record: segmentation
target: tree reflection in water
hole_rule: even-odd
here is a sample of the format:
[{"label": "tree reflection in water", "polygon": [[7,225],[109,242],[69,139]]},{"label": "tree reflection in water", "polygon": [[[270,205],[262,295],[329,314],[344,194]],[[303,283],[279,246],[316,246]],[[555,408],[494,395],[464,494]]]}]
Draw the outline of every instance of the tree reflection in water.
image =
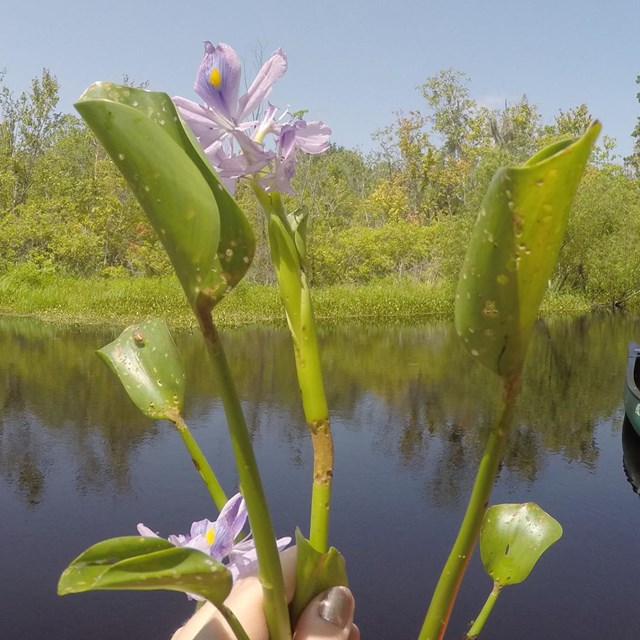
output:
[{"label": "tree reflection in water", "polygon": [[[456,503],[464,489],[466,470],[473,468],[493,416],[498,384],[467,357],[448,323],[417,327],[367,328],[356,326],[324,329],[321,339],[331,409],[346,429],[366,432],[373,443],[405,469],[424,469],[427,494],[438,504]],[[68,443],[73,452],[78,491],[127,491],[135,448],[169,426],[147,420],[137,411],[94,351],[113,338],[118,330],[80,329],[16,319],[0,320],[0,473],[29,504],[37,504],[45,488],[48,465],[55,464],[50,453],[50,438]],[[607,315],[573,321],[540,321],[530,350],[516,422],[501,470],[533,483],[549,451],[592,468],[598,456],[593,434],[596,424],[611,415],[618,406],[622,359],[627,341],[638,324],[632,320]],[[229,330],[224,337],[254,438],[264,430],[290,449],[291,464],[299,464],[306,441],[289,338],[283,329]],[[192,414],[205,415],[215,409],[216,400],[209,397],[213,384],[197,335],[184,334],[176,336],[190,383],[187,405]]]}]

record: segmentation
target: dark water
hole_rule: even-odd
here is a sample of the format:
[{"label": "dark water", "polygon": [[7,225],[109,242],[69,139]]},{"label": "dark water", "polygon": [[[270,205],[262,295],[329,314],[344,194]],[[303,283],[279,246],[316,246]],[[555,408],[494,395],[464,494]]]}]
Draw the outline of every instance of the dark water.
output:
[{"label": "dark water", "polygon": [[[208,497],[170,424],[143,419],[93,352],[114,337],[116,332],[53,327],[26,321],[0,320],[0,568],[0,638],[85,639],[166,638],[192,608],[182,594],[100,592],[59,598],[55,593],[58,576],[70,559],[101,538],[132,534],[140,521],[165,534],[187,531],[192,520],[213,516]],[[331,541],[346,554],[351,584],[357,599],[357,620],[365,638],[416,638],[428,601],[463,512],[484,437],[495,411],[497,384],[465,355],[447,324],[420,327],[378,329],[351,327],[324,331],[322,341],[337,452]],[[483,634],[492,639],[638,639],[640,630],[637,583],[640,578],[640,500],[629,480],[640,479],[640,446],[634,434],[622,430],[621,400],[627,341],[640,337],[640,321],[608,316],[570,322],[540,323],[531,349],[518,416],[492,502],[536,501],[564,525],[564,538],[546,554],[525,583],[504,590]],[[287,333],[276,330],[244,330],[225,333],[228,355],[233,363],[279,536],[292,533],[296,524],[307,527],[311,456],[303,424]],[[236,481],[220,405],[198,335],[178,335],[190,385],[185,418],[230,493]],[[460,638],[492,587],[475,555],[459,597],[448,637]]]}]

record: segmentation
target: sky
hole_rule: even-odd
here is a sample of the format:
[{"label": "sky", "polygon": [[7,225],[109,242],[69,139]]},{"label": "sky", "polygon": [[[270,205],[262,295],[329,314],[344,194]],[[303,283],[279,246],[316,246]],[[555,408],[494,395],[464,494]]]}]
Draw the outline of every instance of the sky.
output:
[{"label": "sky", "polygon": [[256,60],[265,59],[279,46],[288,54],[288,72],[274,87],[269,99],[276,106],[310,110],[306,118],[324,120],[332,129],[334,143],[367,152],[375,148],[371,133],[392,123],[397,110],[427,109],[416,87],[444,68],[454,68],[468,75],[471,97],[485,106],[496,107],[515,102],[525,94],[549,123],[558,112],[586,102],[592,115],[603,122],[604,133],[617,139],[619,156],[629,155],[633,145],[631,134],[640,112],[635,79],[640,73],[640,0],[507,0],[288,0],[254,1],[183,0],[176,3],[163,0],[110,0],[100,3],[90,0],[19,0],[0,13],[0,69],[6,69],[5,82],[16,94],[28,88],[31,80],[46,66],[61,84],[59,110],[71,113],[75,99],[95,80],[121,81],[124,74],[138,82],[149,81],[149,88],[197,100],[192,87],[205,40],[230,43],[244,62],[249,83],[257,69]]}]

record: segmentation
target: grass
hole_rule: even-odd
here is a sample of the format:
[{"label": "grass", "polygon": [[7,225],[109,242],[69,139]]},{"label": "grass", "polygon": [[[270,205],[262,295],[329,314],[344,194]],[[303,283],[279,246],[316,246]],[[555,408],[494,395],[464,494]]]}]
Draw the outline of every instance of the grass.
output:
[{"label": "grass", "polygon": [[[31,268],[21,268],[0,276],[0,314],[33,316],[47,320],[66,323],[123,325],[130,324],[148,316],[164,316],[173,327],[194,328],[195,323],[177,279],[173,277],[147,278],[107,278],[84,279],[44,273]],[[453,287],[448,284],[432,284],[411,282],[407,280],[385,280],[361,286],[338,285],[313,291],[314,307],[319,324],[355,321],[377,324],[422,322],[430,318],[448,319],[453,316]],[[222,327],[234,327],[254,324],[284,325],[284,313],[275,287],[250,283],[243,283],[215,309],[216,323]],[[589,303],[580,296],[553,293],[547,296],[541,310],[542,315],[551,316],[584,314],[591,310]]]}]

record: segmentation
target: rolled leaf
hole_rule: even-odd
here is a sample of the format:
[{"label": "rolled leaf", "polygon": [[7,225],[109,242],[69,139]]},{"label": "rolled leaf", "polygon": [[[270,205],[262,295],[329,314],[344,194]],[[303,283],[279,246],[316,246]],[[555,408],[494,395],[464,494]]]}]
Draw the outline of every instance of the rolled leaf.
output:
[{"label": "rolled leaf", "polygon": [[503,504],[490,507],[486,512],[480,535],[480,549],[482,561],[487,573],[500,587],[524,581],[544,552],[562,536],[562,526],[535,503],[522,504]]},{"label": "rolled leaf", "polygon": [[76,108],[94,132],[128,182],[167,251],[190,304],[194,308],[212,308],[246,273],[255,251],[255,240],[248,222],[213,170],[194,137],[183,123],[168,95],[100,81],[89,87],[76,104]]},{"label": "rolled leaf", "polygon": [[109,539],[92,546],[70,563],[61,576],[58,586],[58,595],[98,590],[151,590],[162,589],[197,594],[217,605],[222,603],[231,590],[232,578],[227,568],[206,554],[186,547],[176,547],[165,540],[158,538],[134,536]]},{"label": "rolled leaf", "polygon": [[306,268],[306,260],[307,256],[306,241],[309,213],[308,207],[304,204],[303,206],[286,215],[286,220],[294,240],[294,243],[299,256],[300,263],[303,268]]},{"label": "rolled leaf", "polygon": [[183,405],[186,381],[183,367],[175,345],[164,320],[156,318],[126,328],[118,338],[98,351],[99,355],[117,375],[131,399],[146,416],[155,419],[168,419],[174,421],[181,411]]},{"label": "rolled leaf", "polygon": [[302,278],[301,263],[299,253],[291,234],[282,221],[277,215],[270,215],[268,225],[269,242],[272,261],[274,265],[290,328],[294,337],[300,339],[301,303]]},{"label": "rolled leaf", "polygon": [[552,274],[566,229],[570,208],[592,147],[602,127],[595,121],[581,138],[559,142],[544,149],[520,167],[503,168],[497,171],[485,196],[461,272],[456,295],[455,322],[457,332],[474,358],[499,375],[508,376],[518,373],[521,369],[535,319],[548,281]]},{"label": "rolled leaf", "polygon": [[292,604],[292,624],[294,624],[311,599],[322,592],[334,586],[348,586],[348,582],[344,558],[333,546],[325,553],[318,552],[297,528],[296,535],[297,560],[296,565],[296,589]]}]

